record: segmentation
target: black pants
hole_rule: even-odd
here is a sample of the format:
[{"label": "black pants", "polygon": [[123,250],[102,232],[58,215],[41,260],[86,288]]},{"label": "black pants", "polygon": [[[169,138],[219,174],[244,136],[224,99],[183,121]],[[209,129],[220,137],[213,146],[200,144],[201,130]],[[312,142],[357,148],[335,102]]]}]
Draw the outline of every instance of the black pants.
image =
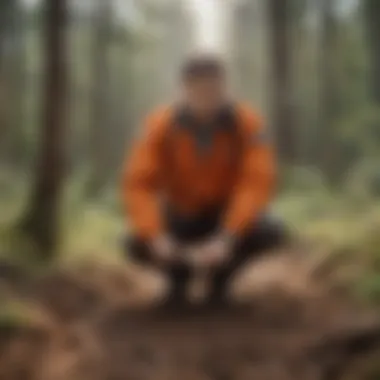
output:
[{"label": "black pants", "polygon": [[[282,223],[269,217],[268,215],[264,215],[252,228],[247,230],[246,234],[236,243],[231,253],[232,259],[224,266],[218,269],[212,274],[211,285],[211,300],[220,300],[224,298],[226,286],[230,277],[250,258],[258,256],[263,252],[281,245],[287,240],[287,233]],[[183,218],[172,212],[167,212],[166,217],[167,229],[170,234],[183,244],[199,241],[213,235],[219,226],[222,212],[219,210],[212,210],[198,217],[191,219]],[[171,281],[172,289],[171,299],[178,301],[184,299],[186,288],[191,275],[191,268],[184,264],[165,267],[164,268]],[[141,263],[149,265],[155,265],[146,242],[140,240],[134,237],[130,237],[127,242],[127,253],[134,260]]]}]

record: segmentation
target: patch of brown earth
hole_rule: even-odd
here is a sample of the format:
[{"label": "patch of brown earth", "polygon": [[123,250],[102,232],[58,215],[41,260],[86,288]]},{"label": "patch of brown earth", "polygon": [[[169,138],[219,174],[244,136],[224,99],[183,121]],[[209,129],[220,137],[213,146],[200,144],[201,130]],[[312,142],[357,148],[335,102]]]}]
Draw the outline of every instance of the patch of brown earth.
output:
[{"label": "patch of brown earth", "polygon": [[165,282],[159,275],[130,267],[109,267],[88,263],[74,269],[64,270],[31,281],[27,290],[23,286],[22,299],[30,305],[29,322],[20,327],[3,326],[0,332],[0,380],[231,380],[325,380],[349,377],[362,380],[377,360],[380,344],[380,321],[377,314],[359,308],[352,302],[338,297],[327,283],[316,280],[310,267],[301,260],[284,255],[262,260],[247,268],[231,285],[231,306],[218,310],[205,306],[194,306],[179,310],[167,310],[159,305],[165,291]]}]

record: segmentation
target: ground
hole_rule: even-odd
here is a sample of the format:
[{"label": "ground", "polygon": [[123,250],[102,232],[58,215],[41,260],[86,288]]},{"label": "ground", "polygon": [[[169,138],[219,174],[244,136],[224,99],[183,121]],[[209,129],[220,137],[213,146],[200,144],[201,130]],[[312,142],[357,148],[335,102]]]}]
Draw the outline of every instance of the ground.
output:
[{"label": "ground", "polygon": [[[21,185],[2,195],[0,222],[0,294],[3,306],[0,311],[0,380],[122,380],[126,379],[243,380],[255,378],[273,380],[358,379],[378,380],[380,376],[375,367],[379,357],[380,329],[377,307],[380,296],[379,259],[379,241],[380,214],[379,203],[366,198],[328,194],[323,191],[312,193],[293,193],[281,198],[275,208],[301,238],[288,252],[278,252],[270,258],[247,267],[231,285],[231,306],[224,310],[212,310],[195,306],[190,310],[176,312],[159,310],[157,305],[165,294],[165,281],[158,274],[144,271],[125,262],[121,256],[121,244],[126,228],[114,195],[95,204],[83,203],[75,185],[68,190],[64,210],[65,237],[58,260],[47,270],[33,270],[33,257],[24,256],[24,242],[8,226],[14,226],[25,205],[23,192]],[[26,266],[26,270],[5,264],[10,257]]]},{"label": "ground", "polygon": [[2,287],[5,299],[13,304],[13,314],[6,323],[3,316],[0,333],[0,379],[5,380],[21,379],[56,380],[116,380],[133,379],[246,380],[254,378],[273,380],[291,380],[339,379],[355,373],[357,378],[364,379],[371,372],[380,347],[380,320],[378,315],[343,295],[341,291],[314,276],[312,267],[298,256],[284,252],[252,264],[231,283],[230,292],[231,304],[226,308],[214,309],[209,306],[193,305],[181,310],[168,310],[159,305],[165,294],[166,283],[158,274],[127,266],[84,262],[74,267],[60,269],[28,278],[13,268],[2,268]]}]

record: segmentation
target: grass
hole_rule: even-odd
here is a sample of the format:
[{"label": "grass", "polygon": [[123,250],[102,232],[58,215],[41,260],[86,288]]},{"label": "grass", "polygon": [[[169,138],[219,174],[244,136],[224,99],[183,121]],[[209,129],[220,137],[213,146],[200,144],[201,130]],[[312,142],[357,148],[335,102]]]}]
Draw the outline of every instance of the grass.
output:
[{"label": "grass", "polygon": [[[358,267],[358,283],[356,289],[362,297],[380,301],[380,203],[378,199],[348,194],[333,194],[320,189],[315,191],[289,193],[280,197],[274,205],[275,213],[285,220],[299,235],[321,245],[332,254],[346,250],[352,254],[351,258]],[[59,258],[60,262],[69,262],[91,257],[101,260],[114,261],[120,260],[122,254],[123,240],[128,227],[121,212],[121,208],[117,201],[116,192],[112,190],[97,202],[83,202],[81,181],[72,183],[67,189],[63,205],[62,242]],[[20,240],[13,232],[12,228],[21,215],[25,205],[27,190],[20,179],[12,182],[7,181],[6,190],[0,188],[0,253],[15,256],[22,250],[18,244],[15,250],[13,242]]]}]

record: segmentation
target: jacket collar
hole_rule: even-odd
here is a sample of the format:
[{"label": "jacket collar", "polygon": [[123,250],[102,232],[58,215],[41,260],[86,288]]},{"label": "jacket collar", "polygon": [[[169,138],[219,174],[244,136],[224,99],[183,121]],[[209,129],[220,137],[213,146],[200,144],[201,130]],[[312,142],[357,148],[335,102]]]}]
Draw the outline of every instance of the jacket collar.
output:
[{"label": "jacket collar", "polygon": [[[211,124],[207,126],[207,129],[214,131],[226,131],[228,132],[233,130],[235,122],[235,116],[234,107],[232,103],[226,103],[221,107],[209,123]],[[192,112],[186,104],[181,104],[176,106],[174,114],[175,123],[178,127],[187,129],[194,132],[198,130],[201,124],[196,118]]]}]

